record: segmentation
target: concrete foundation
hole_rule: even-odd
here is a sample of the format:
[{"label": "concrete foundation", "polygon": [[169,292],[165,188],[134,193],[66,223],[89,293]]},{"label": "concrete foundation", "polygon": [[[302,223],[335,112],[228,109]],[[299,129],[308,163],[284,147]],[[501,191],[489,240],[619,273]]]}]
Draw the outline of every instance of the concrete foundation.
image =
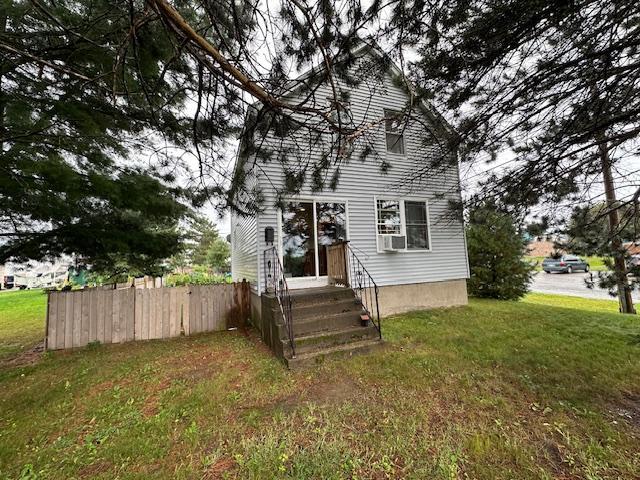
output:
[{"label": "concrete foundation", "polygon": [[466,305],[468,301],[466,279],[410,284],[401,285],[385,286],[379,288],[379,303],[380,313],[382,317],[409,311],[442,307],[448,307]]}]

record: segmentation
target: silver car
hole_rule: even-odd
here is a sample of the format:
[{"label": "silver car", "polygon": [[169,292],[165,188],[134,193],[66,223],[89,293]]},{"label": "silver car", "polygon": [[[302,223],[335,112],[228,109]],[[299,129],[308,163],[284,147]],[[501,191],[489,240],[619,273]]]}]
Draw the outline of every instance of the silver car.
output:
[{"label": "silver car", "polygon": [[589,264],[586,261],[579,257],[574,255],[564,255],[559,258],[545,258],[542,264],[542,269],[547,273],[555,272],[568,273],[572,273],[575,271],[581,270],[585,272],[589,272],[590,268]]}]

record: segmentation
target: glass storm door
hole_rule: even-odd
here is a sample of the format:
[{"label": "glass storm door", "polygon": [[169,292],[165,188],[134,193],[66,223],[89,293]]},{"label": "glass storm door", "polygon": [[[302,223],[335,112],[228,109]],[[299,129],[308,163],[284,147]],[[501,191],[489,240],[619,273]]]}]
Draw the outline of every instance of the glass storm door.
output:
[{"label": "glass storm door", "polygon": [[346,240],[346,209],[344,203],[316,202],[317,234],[318,266],[318,272],[319,276],[327,276],[327,247],[339,241]]},{"label": "glass storm door", "polygon": [[327,273],[327,247],[338,241],[346,239],[346,207],[344,203],[328,202],[288,202],[282,210],[282,258],[285,277],[296,278],[311,278],[325,277]]}]

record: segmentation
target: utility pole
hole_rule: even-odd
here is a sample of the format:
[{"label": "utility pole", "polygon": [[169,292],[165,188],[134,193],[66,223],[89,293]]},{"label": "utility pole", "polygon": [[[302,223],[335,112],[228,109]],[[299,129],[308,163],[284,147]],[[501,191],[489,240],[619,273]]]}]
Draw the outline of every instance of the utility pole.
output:
[{"label": "utility pole", "polygon": [[603,180],[605,192],[608,215],[610,238],[614,256],[614,274],[616,279],[620,309],[620,313],[636,314],[631,293],[631,289],[627,277],[627,270],[625,260],[624,249],[619,232],[619,215],[614,183],[611,170],[611,164],[608,147],[608,143],[602,134],[599,139],[599,143],[598,147],[602,166]]}]

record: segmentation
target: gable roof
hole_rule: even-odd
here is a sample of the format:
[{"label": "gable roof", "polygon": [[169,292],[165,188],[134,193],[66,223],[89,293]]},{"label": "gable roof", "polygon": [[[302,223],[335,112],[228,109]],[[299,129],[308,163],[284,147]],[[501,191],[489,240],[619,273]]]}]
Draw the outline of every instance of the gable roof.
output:
[{"label": "gable roof", "polygon": [[[410,96],[415,96],[414,87],[406,78],[404,73],[392,59],[374,42],[370,43],[364,40],[360,39],[361,44],[350,53],[355,57],[363,57],[368,54],[376,57],[381,60],[388,62],[393,77],[403,80],[402,83],[408,91],[404,93]],[[427,101],[421,98],[419,106],[426,115],[436,126],[440,126],[445,137],[457,137],[457,133],[451,124]],[[326,70],[326,66],[323,64],[312,67],[294,79],[289,81],[289,85],[285,87],[285,92],[280,96],[282,97],[294,94],[297,88],[302,88],[301,83],[308,79],[320,74]],[[335,59],[334,63],[339,63],[345,60],[344,56]],[[259,99],[251,104],[251,107],[255,107],[260,104]]]},{"label": "gable roof", "polygon": [[[363,57],[368,54],[378,57],[381,60],[388,62],[392,74],[395,78],[404,79],[402,83],[409,91],[404,93],[410,96],[414,95],[414,88],[413,84],[409,83],[403,72],[393,60],[381,49],[377,43],[372,43],[359,39],[361,44],[350,53],[356,57]],[[449,139],[459,136],[452,125],[427,101],[421,98],[419,104],[421,110],[432,122],[438,129],[442,136]],[[289,81],[289,83],[281,97],[293,94],[297,88],[301,88],[300,84],[307,79],[319,74],[327,69],[325,65],[318,65],[310,68],[295,79]],[[239,158],[242,147],[242,137],[241,137],[236,157],[233,174],[234,178],[240,163]],[[251,109],[257,110],[257,106],[261,104],[258,99],[250,105],[250,109],[247,113],[245,118],[251,114]],[[334,63],[344,61],[344,58],[337,58]]]}]

